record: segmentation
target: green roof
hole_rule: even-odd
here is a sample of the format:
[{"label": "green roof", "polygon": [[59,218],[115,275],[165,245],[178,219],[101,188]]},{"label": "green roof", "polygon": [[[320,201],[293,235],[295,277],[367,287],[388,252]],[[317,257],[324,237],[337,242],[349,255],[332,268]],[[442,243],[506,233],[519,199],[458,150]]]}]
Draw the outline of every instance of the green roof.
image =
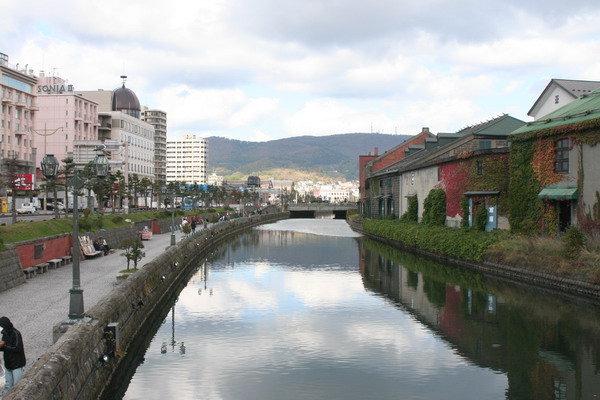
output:
[{"label": "green roof", "polygon": [[538,195],[538,198],[544,199],[563,200],[573,200],[578,198],[577,187],[544,187]]},{"label": "green roof", "polygon": [[524,126],[512,132],[511,135],[515,135],[544,129],[573,124],[580,122],[596,119],[600,118],[600,88],[591,93],[573,101],[538,120],[529,122]]},{"label": "green roof", "polygon": [[481,123],[461,129],[460,131],[456,132],[456,135],[465,136],[469,134],[473,134],[487,136],[507,136],[516,129],[524,125],[525,122],[504,113],[503,115]]}]

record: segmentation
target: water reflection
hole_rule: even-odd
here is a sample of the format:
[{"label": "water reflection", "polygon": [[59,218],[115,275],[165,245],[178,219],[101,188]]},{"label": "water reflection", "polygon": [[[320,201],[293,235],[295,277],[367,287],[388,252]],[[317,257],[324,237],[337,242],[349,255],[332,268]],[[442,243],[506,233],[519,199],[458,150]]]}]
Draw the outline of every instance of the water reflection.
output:
[{"label": "water reflection", "polygon": [[[171,398],[192,399],[515,399],[586,399],[598,392],[598,332],[597,309],[529,293],[514,287],[391,249],[378,243],[347,235],[343,221],[318,221],[318,235],[309,233],[309,222],[295,220],[301,229],[293,231],[293,225],[284,224],[243,234],[214,253],[195,273],[180,293],[175,306],[164,311],[164,321],[148,334],[153,337],[126,391],[125,399]],[[323,235],[329,222],[331,236]],[[171,344],[163,354],[162,343]]]},{"label": "water reflection", "polygon": [[361,271],[366,287],[385,296],[401,309],[408,312],[450,343],[458,353],[481,366],[505,373],[508,379],[506,399],[591,399],[600,394],[600,339],[600,326],[598,322],[598,308],[583,304],[568,303],[547,295],[519,289],[498,281],[483,279],[481,275],[465,272],[389,248],[376,242],[365,240],[361,253]]}]

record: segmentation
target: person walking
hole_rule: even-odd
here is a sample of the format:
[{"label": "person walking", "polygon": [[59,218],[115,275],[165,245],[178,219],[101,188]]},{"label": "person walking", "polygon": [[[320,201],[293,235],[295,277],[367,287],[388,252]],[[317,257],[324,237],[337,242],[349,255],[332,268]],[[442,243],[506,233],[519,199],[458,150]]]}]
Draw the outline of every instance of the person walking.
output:
[{"label": "person walking", "polygon": [[193,221],[192,219],[191,225],[192,233],[196,233],[195,232],[197,225],[195,218]]},{"label": "person walking", "polygon": [[23,342],[21,333],[15,328],[9,318],[4,316],[0,318],[0,327],[2,335],[2,339],[0,342],[0,349],[4,354],[5,380],[6,382],[4,392],[5,393],[17,383],[21,378],[23,374],[26,361]]}]

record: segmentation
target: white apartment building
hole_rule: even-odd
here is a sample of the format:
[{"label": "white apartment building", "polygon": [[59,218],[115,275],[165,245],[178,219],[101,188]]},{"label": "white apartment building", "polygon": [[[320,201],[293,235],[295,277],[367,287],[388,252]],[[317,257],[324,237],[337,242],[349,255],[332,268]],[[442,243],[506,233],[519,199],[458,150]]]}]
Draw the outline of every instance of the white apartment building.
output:
[{"label": "white apartment building", "polygon": [[149,109],[146,107],[142,107],[142,113],[141,111],[142,120],[150,124],[154,127],[154,159],[155,179],[161,181],[166,181],[166,151],[167,129],[167,113],[161,110],[153,109]]},{"label": "white apartment building", "polygon": [[196,135],[183,135],[182,139],[173,141],[167,141],[167,164],[166,168],[167,182],[171,182],[176,181],[188,184],[207,184],[208,145],[205,139],[196,139]]}]

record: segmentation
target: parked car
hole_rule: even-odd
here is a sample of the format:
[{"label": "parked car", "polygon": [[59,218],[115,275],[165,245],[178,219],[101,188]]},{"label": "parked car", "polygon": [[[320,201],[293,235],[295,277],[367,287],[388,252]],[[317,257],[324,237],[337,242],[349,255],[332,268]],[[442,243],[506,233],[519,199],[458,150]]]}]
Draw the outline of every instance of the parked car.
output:
[{"label": "parked car", "polygon": [[17,209],[16,210],[18,214],[32,214],[36,212],[38,210],[37,209],[33,203],[23,203],[21,206],[17,207]]},{"label": "parked car", "polygon": [[[65,207],[63,203],[61,202],[57,202],[56,204],[59,211],[64,211],[65,209]],[[52,202],[48,202],[46,206],[46,209],[50,211],[53,210],[54,210],[54,203]]]}]

